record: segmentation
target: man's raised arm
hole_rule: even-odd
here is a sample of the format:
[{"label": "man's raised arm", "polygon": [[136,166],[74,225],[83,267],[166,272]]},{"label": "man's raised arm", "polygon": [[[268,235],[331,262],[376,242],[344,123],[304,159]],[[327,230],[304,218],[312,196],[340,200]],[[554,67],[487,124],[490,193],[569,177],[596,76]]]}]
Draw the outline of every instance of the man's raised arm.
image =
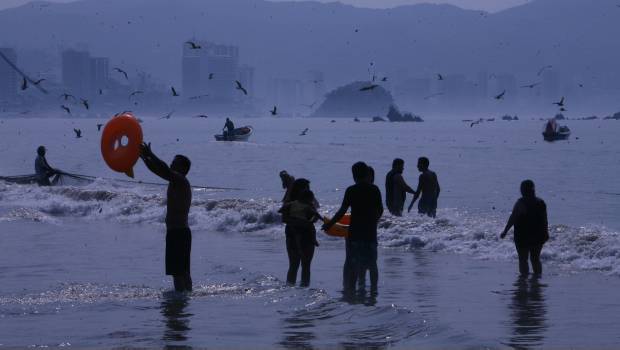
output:
[{"label": "man's raised arm", "polygon": [[167,164],[163,161],[158,158],[152,151],[150,147],[150,143],[142,143],[140,146],[140,156],[149,170],[158,176],[167,181],[171,181],[172,177],[172,172]]}]

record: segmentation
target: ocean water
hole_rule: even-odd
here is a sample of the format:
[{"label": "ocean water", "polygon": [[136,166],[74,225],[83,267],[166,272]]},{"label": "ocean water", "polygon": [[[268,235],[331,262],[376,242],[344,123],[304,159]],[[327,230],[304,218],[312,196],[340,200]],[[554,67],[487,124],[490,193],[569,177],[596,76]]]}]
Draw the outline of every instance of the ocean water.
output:
[{"label": "ocean water", "polygon": [[[2,119],[0,125],[0,175],[32,174],[36,147],[40,144],[47,146],[49,163],[68,172],[100,177],[91,184],[45,188],[0,183],[0,236],[5,251],[0,258],[0,346],[144,346],[189,345],[286,347],[413,346],[505,347],[530,346],[611,346],[619,341],[612,324],[617,324],[620,307],[612,295],[620,284],[620,179],[619,123],[615,121],[566,121],[573,132],[570,141],[551,143],[542,142],[542,122],[534,117],[515,122],[486,122],[473,127],[454,118],[441,118],[423,123],[393,124],[316,119],[238,119],[236,125],[252,125],[256,131],[248,143],[214,142],[213,134],[220,132],[224,120],[183,118],[165,120],[143,117],[143,130],[155,153],[168,162],[177,152],[189,156],[193,163],[189,178],[193,185],[239,188],[235,190],[195,189],[190,221],[194,235],[192,268],[197,289],[189,298],[170,294],[170,281],[163,275],[164,187],[121,181],[129,179],[108,169],[100,156],[97,124],[105,121],[90,119]],[[351,184],[350,166],[360,159],[375,167],[379,188],[395,156],[406,160],[405,179],[414,187],[417,183],[416,159],[420,156],[428,156],[442,186],[437,220],[412,214],[399,219],[385,214],[379,229],[381,283],[379,297],[344,300],[339,293],[343,248],[340,240],[320,235],[321,246],[316,252],[311,289],[288,288],[282,284],[286,268],[282,226],[276,213],[283,193],[278,176],[280,169],[308,179],[326,214],[335,212],[346,187]],[[538,193],[547,203],[552,237],[542,253],[547,272],[542,281],[516,281],[513,243],[497,239],[517,197],[520,180],[534,179]],[[139,162],[135,168],[136,180],[161,183]],[[595,328],[588,337],[574,333],[585,327]],[[81,128],[84,137],[76,140],[72,128]],[[304,128],[310,129],[306,136],[298,136]],[[471,326],[475,318],[481,327]]]}]

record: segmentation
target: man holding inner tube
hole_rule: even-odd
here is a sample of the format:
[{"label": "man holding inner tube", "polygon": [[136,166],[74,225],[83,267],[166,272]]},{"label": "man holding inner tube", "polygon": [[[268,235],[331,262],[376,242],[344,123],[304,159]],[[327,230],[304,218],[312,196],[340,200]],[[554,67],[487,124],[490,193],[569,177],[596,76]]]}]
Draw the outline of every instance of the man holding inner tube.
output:
[{"label": "man holding inner tube", "polygon": [[140,156],[149,170],[169,183],[167,188],[166,235],[166,249],[165,262],[166,274],[173,276],[174,285],[176,292],[188,292],[192,290],[192,281],[190,273],[191,233],[188,223],[188,218],[192,197],[191,186],[186,177],[192,164],[189,159],[182,155],[176,155],[169,166],[155,155],[152,151],[149,143],[142,143],[140,147]]}]

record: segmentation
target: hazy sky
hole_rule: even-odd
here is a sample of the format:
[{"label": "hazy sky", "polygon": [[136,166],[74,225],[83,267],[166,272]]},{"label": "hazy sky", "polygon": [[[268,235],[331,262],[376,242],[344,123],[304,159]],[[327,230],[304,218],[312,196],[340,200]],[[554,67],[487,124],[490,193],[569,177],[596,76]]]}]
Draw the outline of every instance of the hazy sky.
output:
[{"label": "hazy sky", "polygon": [[[529,0],[340,0],[341,2],[362,7],[373,7],[382,8],[408,4],[425,3],[450,3],[464,8],[477,9],[481,9],[489,11],[497,11],[528,2]],[[8,8],[24,4],[29,2],[32,0],[0,0],[0,9]],[[69,2],[75,0],[48,0],[52,2]],[[331,2],[335,0],[318,0],[324,2]],[[283,0],[275,0],[279,2]]]}]

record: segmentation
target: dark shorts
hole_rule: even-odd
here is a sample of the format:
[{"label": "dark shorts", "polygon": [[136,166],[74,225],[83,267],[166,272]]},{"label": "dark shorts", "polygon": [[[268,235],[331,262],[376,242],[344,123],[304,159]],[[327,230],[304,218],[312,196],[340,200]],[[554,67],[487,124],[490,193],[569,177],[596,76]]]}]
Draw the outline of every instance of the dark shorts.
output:
[{"label": "dark shorts", "polygon": [[422,197],[418,203],[418,211],[420,214],[424,214],[429,216],[432,217],[436,217],[437,201],[436,199],[423,198]]},{"label": "dark shorts", "polygon": [[183,228],[181,229],[173,229],[167,230],[166,237],[166,246],[165,263],[166,275],[190,275],[190,266],[191,244],[192,240],[190,228]]}]

